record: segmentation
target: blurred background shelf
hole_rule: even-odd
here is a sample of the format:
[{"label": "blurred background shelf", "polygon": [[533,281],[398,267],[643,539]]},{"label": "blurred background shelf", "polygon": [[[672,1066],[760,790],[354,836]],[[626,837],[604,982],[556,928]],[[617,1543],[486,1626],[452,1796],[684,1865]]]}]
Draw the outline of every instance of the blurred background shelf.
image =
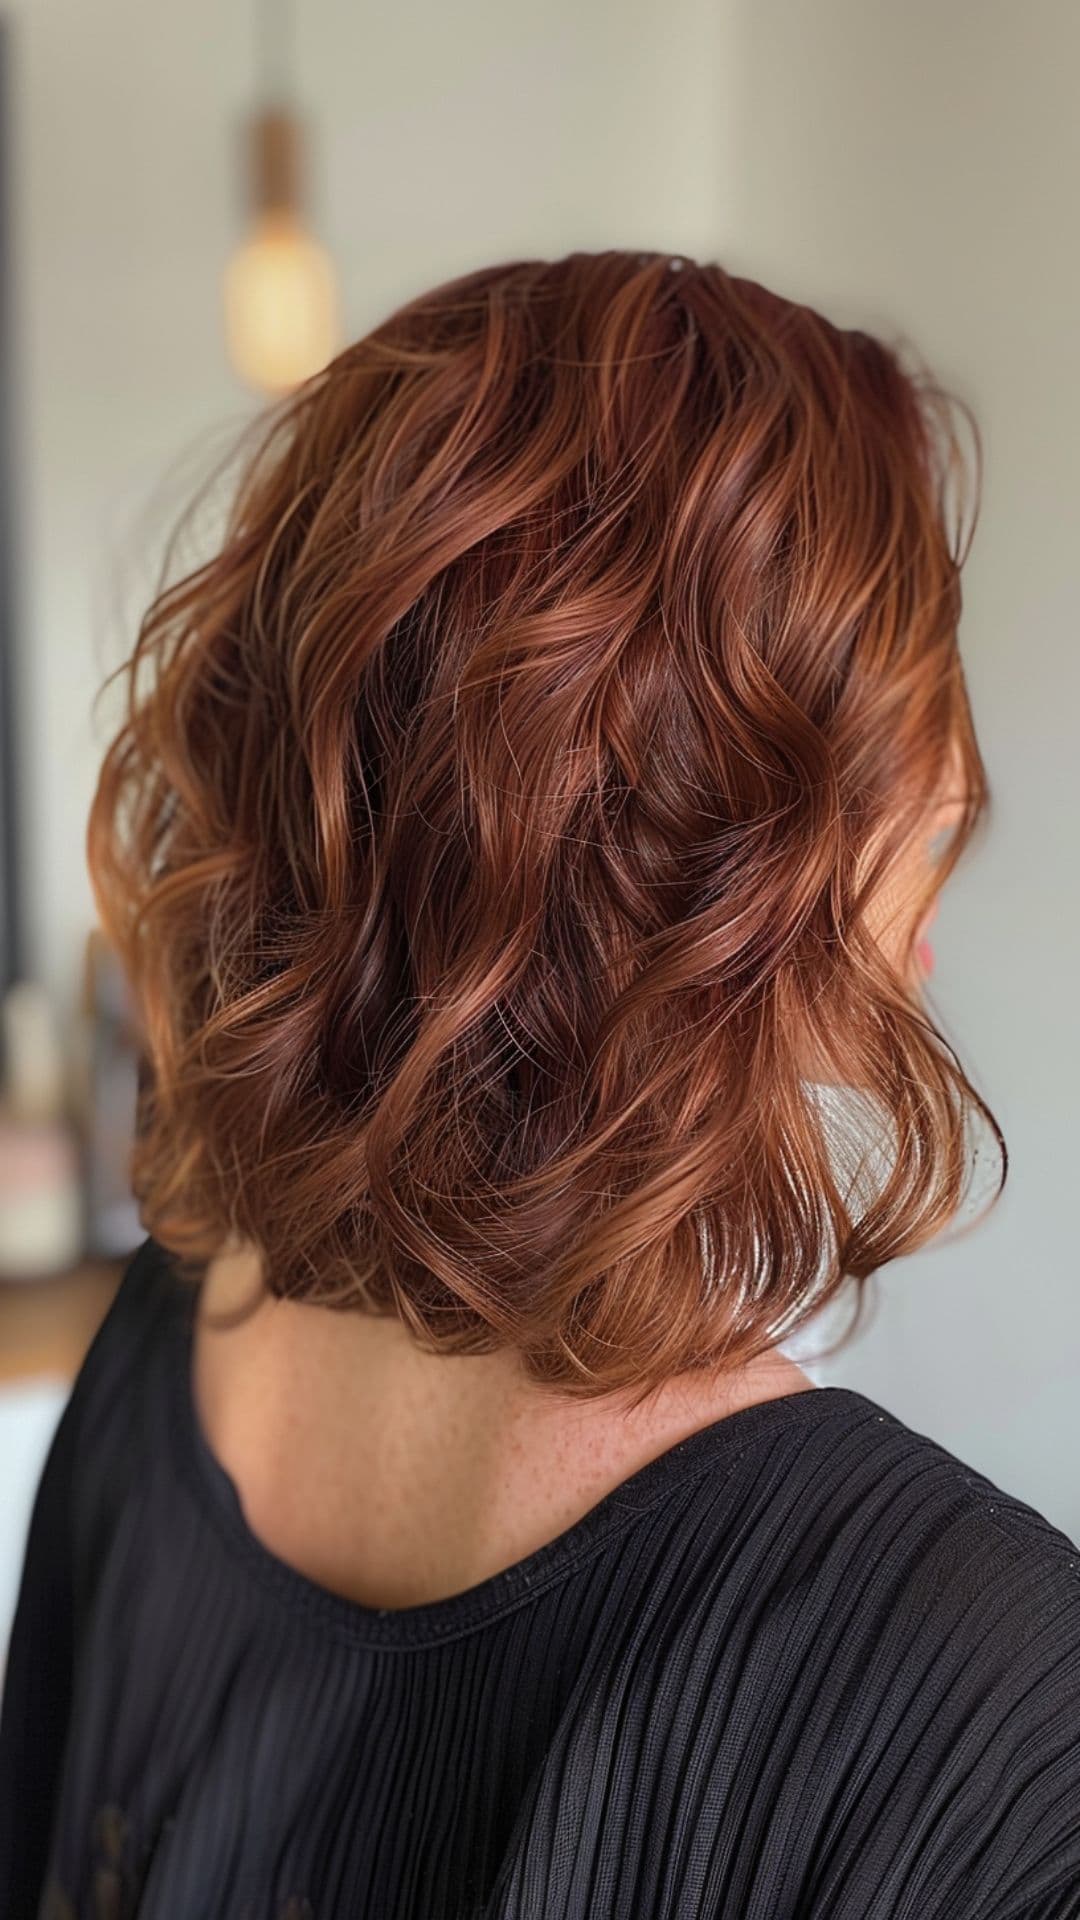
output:
[{"label": "blurred background shelf", "polygon": [[46,1375],[71,1383],[119,1284],[124,1263],[117,1261],[86,1261],[67,1273],[26,1283],[0,1281],[0,1388]]}]

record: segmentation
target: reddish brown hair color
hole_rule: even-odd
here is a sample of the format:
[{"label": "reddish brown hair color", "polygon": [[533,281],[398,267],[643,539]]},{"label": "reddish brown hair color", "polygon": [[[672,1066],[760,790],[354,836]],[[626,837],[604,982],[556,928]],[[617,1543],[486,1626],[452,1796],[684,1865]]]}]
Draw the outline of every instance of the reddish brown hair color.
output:
[{"label": "reddish brown hair color", "polygon": [[[209,562],[159,592],[128,663],[128,715],[105,760],[89,826],[89,857],[101,913],[134,983],[151,1067],[133,1173],[146,1225],[169,1249],[198,1262],[235,1234],[259,1246],[273,1292],[399,1314],[427,1344],[448,1351],[517,1347],[532,1377],[575,1393],[647,1389],[690,1366],[738,1364],[788,1332],[842,1285],[923,1244],[954,1216],[965,1192],[972,1111],[996,1125],[900,969],[867,930],[867,905],[959,757],[966,809],[936,877],[946,879],[988,801],[957,648],[962,553],[949,521],[963,464],[947,398],[891,348],[712,265],[616,251],[479,270],[411,301],[270,415],[238,486],[224,542]],[[859,1091],[839,1121],[807,1075]],[[858,1168],[876,1145],[888,1162],[868,1189]]]}]

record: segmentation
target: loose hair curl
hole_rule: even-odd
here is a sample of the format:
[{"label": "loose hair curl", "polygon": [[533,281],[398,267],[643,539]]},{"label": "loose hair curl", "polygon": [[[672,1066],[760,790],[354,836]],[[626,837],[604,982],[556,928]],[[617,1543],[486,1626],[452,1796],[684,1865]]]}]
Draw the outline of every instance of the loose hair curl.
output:
[{"label": "loose hair curl", "polygon": [[[272,1293],[399,1316],[432,1351],[517,1350],[531,1379],[569,1394],[646,1393],[685,1369],[739,1365],[797,1327],[842,1286],[921,1246],[955,1215],[965,1192],[973,1111],[1001,1133],[905,975],[867,928],[867,907],[959,755],[965,811],[936,875],[942,885],[988,803],[957,646],[962,548],[951,518],[965,472],[949,397],[895,349],[711,264],[613,250],[477,270],[409,302],[261,420],[214,557],[156,593],[126,666],[126,717],[105,758],[89,821],[88,854],[99,910],[135,990],[149,1063],[132,1172],[145,1226],[183,1262],[203,1262],[235,1238],[256,1245]],[[861,1173],[876,1151],[885,1175],[867,1190]],[[822,1075],[857,1101],[821,1101]]]}]

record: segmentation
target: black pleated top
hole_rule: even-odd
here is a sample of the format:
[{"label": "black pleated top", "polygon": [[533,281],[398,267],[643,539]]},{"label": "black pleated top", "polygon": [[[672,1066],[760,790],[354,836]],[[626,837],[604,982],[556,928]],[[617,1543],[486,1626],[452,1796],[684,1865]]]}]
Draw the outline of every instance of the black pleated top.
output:
[{"label": "black pleated top", "polygon": [[856,1390],[824,1387],[746,1408],[696,1433],[640,1469],[550,1544],[462,1594],[400,1610],[378,1610],[331,1594],[274,1556],[248,1529],[234,1489],[198,1429],[189,1382],[193,1296],[150,1240],[135,1258],[81,1372],[46,1465],[32,1523],[0,1727],[0,1915],[97,1920],[739,1920],[1059,1920],[1080,1916],[1080,1551],[1045,1519]]}]

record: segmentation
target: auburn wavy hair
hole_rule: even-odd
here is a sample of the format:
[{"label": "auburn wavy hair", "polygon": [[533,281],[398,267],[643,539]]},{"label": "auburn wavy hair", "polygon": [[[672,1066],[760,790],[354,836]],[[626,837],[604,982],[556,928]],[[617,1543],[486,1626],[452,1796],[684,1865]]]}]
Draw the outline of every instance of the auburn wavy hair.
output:
[{"label": "auburn wavy hair", "polygon": [[738,1365],[788,1334],[841,1288],[922,1245],[956,1214],[966,1189],[975,1109],[1002,1135],[904,971],[869,930],[867,908],[956,763],[964,788],[962,817],[934,876],[943,885],[989,801],[957,644],[967,473],[952,399],[901,351],[711,264],[613,249],[475,270],[409,302],[257,422],[213,557],[159,586],[126,665],[125,719],[105,758],[89,821],[88,856],[102,921],[127,966],[148,1058],[132,1175],[145,1226],[186,1268],[239,1239],[256,1245],[272,1293],[400,1316],[431,1351],[517,1349],[531,1378],[567,1394],[645,1393],[685,1369]]}]

